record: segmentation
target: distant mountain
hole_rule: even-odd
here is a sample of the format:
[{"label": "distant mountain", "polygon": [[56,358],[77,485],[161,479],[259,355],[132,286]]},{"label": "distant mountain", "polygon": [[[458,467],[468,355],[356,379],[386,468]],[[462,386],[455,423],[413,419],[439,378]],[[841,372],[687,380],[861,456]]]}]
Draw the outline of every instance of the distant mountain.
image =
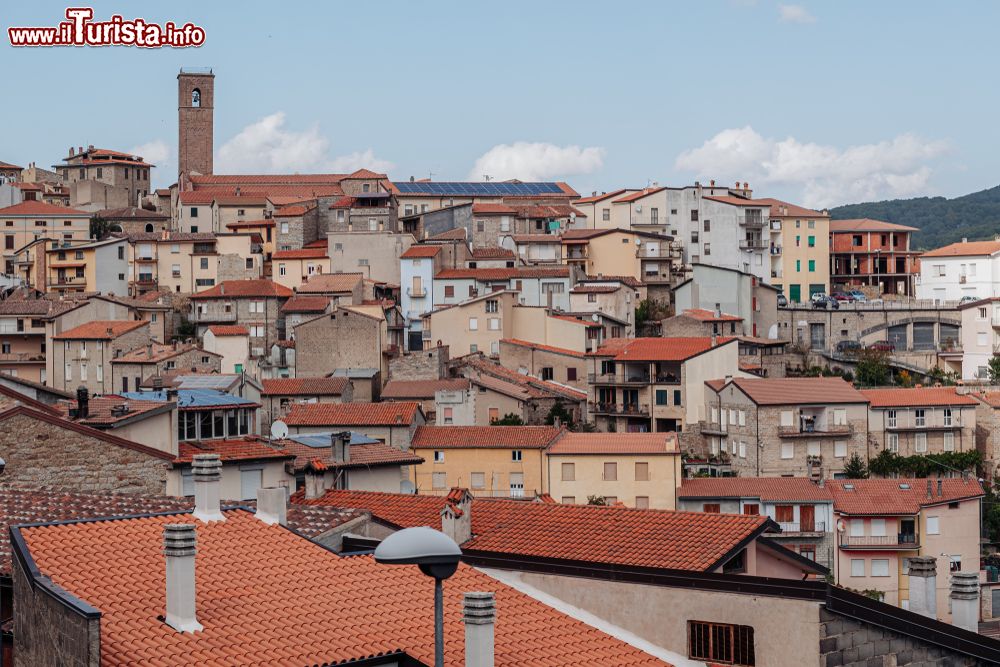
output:
[{"label": "distant mountain", "polygon": [[929,250],[959,241],[964,237],[970,240],[989,240],[1000,233],[1000,186],[952,199],[923,197],[846,205],[830,209],[832,219],[870,218],[920,228],[911,241],[915,249]]}]

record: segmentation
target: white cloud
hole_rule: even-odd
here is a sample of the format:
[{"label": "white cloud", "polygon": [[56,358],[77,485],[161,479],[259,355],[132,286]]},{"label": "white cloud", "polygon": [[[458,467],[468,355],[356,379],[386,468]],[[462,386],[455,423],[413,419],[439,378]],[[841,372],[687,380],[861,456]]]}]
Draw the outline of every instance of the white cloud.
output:
[{"label": "white cloud", "polygon": [[750,182],[761,195],[761,185],[798,190],[801,204],[818,207],[890,197],[905,197],[926,191],[931,171],[928,162],[943,154],[948,149],[947,142],[926,140],[911,134],[904,134],[890,140],[844,148],[803,142],[791,137],[781,140],[765,138],[749,127],[723,130],[697,148],[685,151],[676,158],[675,168],[703,179],[717,179],[724,183],[737,180]]},{"label": "white cloud", "polygon": [[548,180],[558,177],[589,173],[601,168],[605,150],[598,147],[582,147],[573,145],[561,147],[548,143],[516,142],[512,144],[498,144],[478,158],[469,174],[468,179],[477,181],[482,180],[485,174],[496,180],[519,179],[525,181],[535,181]]},{"label": "white cloud", "polygon": [[793,5],[779,4],[778,7],[780,21],[790,23],[807,24],[816,22],[816,17],[811,14],[801,5]]},{"label": "white cloud", "polygon": [[152,181],[155,186],[164,186],[172,183],[176,180],[177,172],[176,161],[173,148],[166,142],[160,139],[155,139],[132,147],[127,150],[131,154],[140,156],[148,163],[155,165],[155,169],[152,170]]},{"label": "white cloud", "polygon": [[316,126],[300,131],[285,128],[285,113],[279,111],[248,125],[219,149],[215,162],[215,171],[219,173],[282,173],[335,172],[352,171],[363,166],[376,171],[387,171],[393,167],[391,162],[377,158],[372,149],[332,158],[328,156],[330,145],[328,139],[321,134]]}]

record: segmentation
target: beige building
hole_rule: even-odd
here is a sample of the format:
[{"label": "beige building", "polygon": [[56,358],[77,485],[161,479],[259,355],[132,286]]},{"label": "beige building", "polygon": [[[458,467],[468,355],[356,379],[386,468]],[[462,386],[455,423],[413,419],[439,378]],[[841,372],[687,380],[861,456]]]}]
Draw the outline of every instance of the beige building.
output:
[{"label": "beige building", "polygon": [[807,302],[812,294],[818,292],[830,293],[830,212],[813,210],[771,198],[764,198],[755,201],[771,205],[767,232],[771,265],[771,284],[783,292],[790,302]]},{"label": "beige building", "polygon": [[499,361],[504,367],[527,375],[531,375],[561,383],[585,392],[588,390],[587,377],[588,362],[585,352],[561,347],[508,338],[500,340],[500,352]]},{"label": "beige building", "polygon": [[272,255],[272,276],[274,281],[291,289],[297,289],[312,276],[331,272],[331,263],[327,253],[326,245],[324,244],[320,247],[310,247],[293,250],[279,250]]},{"label": "beige building", "polygon": [[40,257],[37,251],[38,246],[31,252],[14,257],[16,251],[40,239],[49,239],[60,243],[76,241],[83,242],[90,238],[89,222],[91,214],[87,212],[37,201],[26,201],[0,209],[0,233],[3,237],[3,253],[5,260],[5,272],[9,275],[17,274],[29,284],[35,284],[38,275],[45,275],[44,252]]},{"label": "beige building", "polygon": [[294,328],[295,348],[295,374],[297,378],[324,377],[339,369],[374,369],[384,383],[389,366],[386,353],[391,346],[387,320],[381,306],[360,306],[338,305],[331,311],[299,324]]},{"label": "beige building", "polygon": [[295,403],[283,420],[294,434],[305,434],[349,430],[380,441],[400,451],[408,451],[417,429],[425,424],[425,418],[418,402],[411,401],[376,403],[357,402],[339,403]]},{"label": "beige building", "polygon": [[193,344],[182,344],[177,341],[167,344],[151,341],[144,346],[136,348],[119,355],[111,360],[113,375],[112,387],[123,392],[136,391],[149,378],[161,377],[178,371],[196,373],[220,373],[221,356],[216,353],[202,349]]},{"label": "beige building", "polygon": [[370,232],[364,231],[340,232],[334,231],[327,234],[328,244],[327,253],[331,272],[361,272],[366,278],[395,285],[400,285],[400,257],[416,240],[411,233]]},{"label": "beige building", "polygon": [[105,240],[80,243],[64,244],[46,249],[46,261],[47,279],[40,285],[31,285],[37,289],[64,294],[68,293],[99,292],[110,295],[127,296],[129,285],[128,278],[129,266],[127,256],[128,244],[126,239],[112,237]]},{"label": "beige building", "polygon": [[593,497],[603,498],[607,505],[621,504],[642,509],[675,509],[683,473],[676,433],[621,433],[607,434],[567,432],[545,450],[546,474],[546,490],[556,502],[585,504]]},{"label": "beige building", "polygon": [[976,449],[977,417],[976,409],[979,402],[970,395],[960,394],[955,387],[923,387],[919,388],[893,388],[864,390],[860,392],[869,402],[868,428],[870,441],[874,441],[877,448],[890,450],[902,456],[968,451]]},{"label": "beige building", "polygon": [[597,313],[610,316],[623,323],[618,332],[612,330],[607,332],[607,337],[635,337],[635,311],[639,304],[647,297],[647,287],[636,279],[623,278],[589,279],[578,282],[570,291],[570,311],[577,314],[586,313]]},{"label": "beige building", "polygon": [[849,457],[855,453],[865,458],[873,456],[868,437],[868,398],[839,377],[767,378],[738,377],[706,382],[704,387],[707,412],[700,433],[706,438],[708,454],[728,462],[735,473],[742,476],[807,476],[813,479],[831,479],[842,470]]},{"label": "beige building", "polygon": [[249,330],[245,325],[214,325],[207,328],[202,338],[203,347],[207,351],[221,357],[220,363],[221,373],[241,373],[251,370],[251,351]]},{"label": "beige building", "polygon": [[[86,323],[53,336],[50,354],[57,372],[50,377],[50,383],[54,388],[72,391],[81,386],[86,387],[92,394],[102,394],[118,391],[113,382],[112,360],[129,351],[145,346],[151,341],[148,322],[136,321],[98,321]],[[122,387],[126,392],[130,388]]]},{"label": "beige building", "polygon": [[672,237],[648,232],[623,229],[584,229],[567,231],[562,235],[563,253],[563,263],[580,267],[586,275],[594,277],[609,276],[628,276],[642,281],[649,286],[669,286],[676,269],[680,267],[680,246]]},{"label": "beige building", "polygon": [[152,191],[150,173],[154,165],[145,162],[140,156],[107,149],[96,148],[92,145],[85,150],[80,146],[76,151],[70,146],[68,156],[62,159],[65,164],[53,166],[56,171],[71,187],[71,206],[92,206],[94,210],[130,206],[140,206],[143,199]]},{"label": "beige building", "polygon": [[200,291],[190,296],[192,304],[191,321],[196,325],[199,335],[203,336],[209,326],[241,324],[248,327],[251,341],[251,357],[262,357],[269,352],[271,344],[283,338],[284,322],[280,307],[294,294],[288,288],[266,279],[223,281],[211,288]]},{"label": "beige building", "polygon": [[132,293],[137,295],[150,291],[164,291],[188,294],[208,289],[222,282],[240,280],[256,280],[262,277],[264,262],[258,236],[250,233],[227,233],[223,234],[203,233],[163,232],[129,235],[129,277]]}]

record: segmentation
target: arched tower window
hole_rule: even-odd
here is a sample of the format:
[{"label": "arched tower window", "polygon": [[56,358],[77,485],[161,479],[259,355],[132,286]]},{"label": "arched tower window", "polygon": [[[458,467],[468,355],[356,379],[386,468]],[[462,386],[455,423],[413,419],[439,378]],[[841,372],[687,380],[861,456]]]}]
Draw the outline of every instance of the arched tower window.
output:
[{"label": "arched tower window", "polygon": [[199,88],[195,88],[192,90],[191,101],[192,107],[200,107],[201,99],[201,93]]},{"label": "arched tower window", "polygon": [[154,227],[152,223],[147,223],[145,226],[145,232],[150,233],[154,232]]}]

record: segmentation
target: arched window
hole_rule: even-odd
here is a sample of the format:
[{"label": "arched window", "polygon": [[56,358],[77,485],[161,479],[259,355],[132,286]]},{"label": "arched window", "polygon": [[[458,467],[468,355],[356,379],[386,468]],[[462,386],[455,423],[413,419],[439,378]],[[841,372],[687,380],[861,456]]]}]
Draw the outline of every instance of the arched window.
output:
[{"label": "arched window", "polygon": [[201,97],[201,93],[199,88],[195,88],[192,90],[191,101],[192,107],[200,107]]},{"label": "arched window", "polygon": [[145,232],[150,233],[154,232],[154,228],[153,224],[149,223],[148,222],[145,226]]}]

